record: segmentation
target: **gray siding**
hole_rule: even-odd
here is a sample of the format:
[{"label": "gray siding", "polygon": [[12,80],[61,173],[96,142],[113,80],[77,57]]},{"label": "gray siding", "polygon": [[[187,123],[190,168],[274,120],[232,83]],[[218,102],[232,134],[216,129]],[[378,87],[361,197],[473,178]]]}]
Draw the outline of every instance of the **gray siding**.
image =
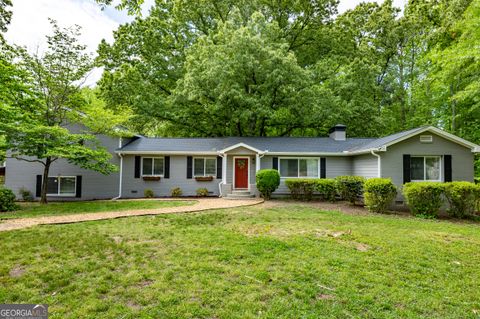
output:
[{"label": "gray siding", "polygon": [[[460,181],[473,181],[474,171],[474,156],[470,149],[466,148],[432,133],[433,137],[433,143],[420,143],[419,139],[419,135],[413,137],[394,145],[390,146],[385,153],[380,153],[382,160],[382,167],[381,171],[382,177],[389,177],[397,185],[400,193],[403,182],[403,154],[409,154],[413,156],[418,155],[452,155],[452,179]],[[441,163],[442,181],[443,179],[443,157]]]},{"label": "gray siding", "polygon": [[352,159],[353,164],[353,168],[352,175],[358,176],[362,176],[366,178],[371,178],[378,177],[378,158],[369,154],[364,155],[356,156]]},{"label": "gray siding", "polygon": [[[180,155],[176,156],[170,156],[170,178],[163,178],[159,181],[145,181],[141,178],[134,178],[134,162],[135,156],[124,156],[123,167],[122,196],[126,198],[133,198],[144,197],[144,189],[152,189],[156,197],[170,196],[171,189],[177,187],[181,187],[184,196],[195,196],[197,188],[207,188],[212,194],[217,195],[219,194],[219,184],[222,180],[214,178],[212,181],[200,182],[195,180],[195,178],[187,179],[187,156]],[[151,157],[151,155],[146,155],[146,157]]]},{"label": "gray siding", "polygon": [[[51,176],[82,176],[82,198],[68,197],[49,197],[49,199],[56,200],[76,200],[105,199],[112,198],[118,195],[119,176],[118,172],[108,175],[104,175],[90,170],[86,170],[69,163],[64,160],[60,159],[52,163],[49,174]],[[31,191],[34,196],[36,191],[36,175],[43,175],[43,165],[36,163],[32,163],[9,158],[6,162],[6,172],[5,183],[6,187],[11,189],[18,197],[18,191],[22,187]],[[118,138],[114,138],[101,135],[97,137],[102,145],[108,149],[112,153],[118,146]],[[116,165],[119,165],[119,157],[113,153],[111,162]]]}]

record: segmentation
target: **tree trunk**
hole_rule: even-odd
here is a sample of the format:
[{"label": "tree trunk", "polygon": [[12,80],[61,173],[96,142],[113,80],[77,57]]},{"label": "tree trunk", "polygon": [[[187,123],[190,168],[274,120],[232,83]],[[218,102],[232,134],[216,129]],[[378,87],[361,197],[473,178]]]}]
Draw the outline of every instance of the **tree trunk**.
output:
[{"label": "tree trunk", "polygon": [[43,204],[47,204],[47,191],[48,179],[49,171],[52,161],[51,162],[51,157],[47,157],[45,162],[43,175],[41,191],[41,196],[40,203]]}]

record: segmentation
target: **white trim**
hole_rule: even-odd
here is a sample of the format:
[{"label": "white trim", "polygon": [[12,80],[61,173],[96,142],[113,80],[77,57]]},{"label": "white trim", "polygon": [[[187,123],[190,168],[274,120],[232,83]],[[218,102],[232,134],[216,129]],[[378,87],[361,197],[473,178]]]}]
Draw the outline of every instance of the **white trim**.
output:
[{"label": "white trim", "polygon": [[407,135],[385,144],[383,146],[387,147],[405,140],[422,133],[426,132],[430,132],[434,133],[451,141],[464,146],[472,149],[472,152],[475,152],[475,149],[480,146],[461,138],[457,136],[432,126],[429,126],[422,129],[413,132]]},{"label": "white trim", "polygon": [[[165,169],[165,157],[158,156],[156,157],[151,157],[145,156],[147,157],[141,157],[141,163],[140,167],[141,177],[147,176],[150,177],[164,177]],[[159,158],[163,159],[163,174],[153,174],[155,165],[154,166],[155,159],[161,159]],[[145,159],[152,159],[152,174],[144,174],[143,171],[143,160]]]},{"label": "white trim", "polygon": [[222,182],[223,184],[227,184],[227,162],[228,164],[227,158],[227,154],[223,154],[222,157]]},{"label": "white trim", "polygon": [[[443,168],[443,163],[442,156],[440,155],[411,155],[410,158],[423,158],[423,171],[424,179],[422,180],[413,180],[412,178],[411,182],[442,182],[443,180],[443,176],[442,172]],[[427,180],[426,177],[426,158],[438,158],[439,160],[439,179],[437,180]],[[410,166],[410,170],[411,172],[411,168]]]},{"label": "white trim", "polygon": [[248,145],[242,142],[241,142],[226,148],[219,151],[220,152],[224,153],[240,147],[243,147],[248,149],[254,152],[262,154],[266,151],[262,151],[258,149]]},{"label": "white trim", "polygon": [[123,156],[120,154],[117,155],[120,157],[119,180],[119,192],[117,197],[112,198],[112,200],[116,200],[121,198],[122,197],[122,193],[123,175]]},{"label": "white trim", "polygon": [[[192,176],[193,178],[198,177],[208,177],[212,176],[212,177],[216,178],[217,166],[217,158],[215,157],[193,157],[192,162]],[[195,175],[195,159],[203,159],[204,161],[203,169],[204,173],[203,175]],[[206,160],[208,159],[213,159],[215,162],[215,173],[212,175],[207,175],[206,172]]]},{"label": "white trim", "polygon": [[211,156],[215,156],[219,153],[218,152],[214,152],[192,151],[116,151],[114,152],[118,154],[131,155],[200,155]]},{"label": "white trim", "polygon": [[[278,170],[281,179],[296,179],[294,178],[303,179],[307,179],[311,178],[312,179],[316,179],[320,178],[321,174],[321,157],[279,157],[278,160]],[[313,177],[305,176],[299,176],[300,172],[300,168],[299,161],[301,159],[316,159],[317,161],[317,176]],[[297,165],[297,176],[295,177],[281,176],[281,160],[283,159],[296,159],[298,164]]]},{"label": "white trim", "polygon": [[248,173],[247,188],[249,192],[250,190],[250,164],[251,160],[250,156],[233,156],[232,161],[232,172],[233,170],[232,176],[233,174],[232,181],[233,181],[232,185],[232,189],[235,190],[242,190],[245,188],[236,188],[235,185],[235,160],[236,158],[243,159],[247,159],[248,167],[247,166]]},{"label": "white trim", "polygon": [[[57,178],[58,180],[58,182],[57,193],[49,193],[45,194],[48,196],[57,197],[74,197],[76,196],[77,182],[77,176],[48,176],[47,179],[47,190],[48,188],[48,178]],[[75,182],[75,184],[74,189],[75,189],[74,193],[70,193],[60,194],[60,188],[61,182],[60,182],[62,178],[74,178]]]}]

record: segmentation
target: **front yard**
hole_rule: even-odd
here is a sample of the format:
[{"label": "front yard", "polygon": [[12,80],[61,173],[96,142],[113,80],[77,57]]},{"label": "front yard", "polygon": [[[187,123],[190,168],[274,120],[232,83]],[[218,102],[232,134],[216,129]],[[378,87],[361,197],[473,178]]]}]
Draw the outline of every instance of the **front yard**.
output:
[{"label": "front yard", "polygon": [[49,303],[51,318],[396,318],[479,318],[480,312],[480,226],[476,224],[368,214],[320,210],[315,204],[303,204],[279,201],[274,201],[261,205],[191,214],[178,214],[138,217],[63,225],[41,226],[23,230],[0,233],[0,303]]},{"label": "front yard", "polygon": [[114,201],[110,200],[85,201],[73,202],[52,202],[47,205],[42,205],[37,202],[32,202],[20,203],[20,207],[17,211],[2,213],[0,213],[0,220],[29,217],[52,216],[57,216],[74,214],[93,213],[112,211],[119,211],[145,209],[155,209],[169,207],[173,207],[189,205],[193,205],[197,201],[193,200],[153,200],[118,200]]}]

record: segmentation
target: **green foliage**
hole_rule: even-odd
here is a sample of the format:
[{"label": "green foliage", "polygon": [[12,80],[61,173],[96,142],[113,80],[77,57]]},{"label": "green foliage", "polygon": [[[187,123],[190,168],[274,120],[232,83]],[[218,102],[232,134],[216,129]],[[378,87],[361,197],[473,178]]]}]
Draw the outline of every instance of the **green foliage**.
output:
[{"label": "green foliage", "polygon": [[280,176],[278,171],[274,169],[265,169],[259,170],[256,174],[256,184],[257,190],[261,193],[262,197],[266,199],[270,199],[273,192],[277,189],[280,184]]},{"label": "green foliage", "polygon": [[16,197],[14,193],[9,189],[2,187],[0,187],[0,212],[4,212],[16,210],[18,206],[15,202]]},{"label": "green foliage", "polygon": [[[47,36],[48,48],[44,53],[31,55],[24,49],[9,50],[4,62],[0,64],[1,71],[6,71],[0,77],[6,79],[7,86],[0,85],[0,110],[2,117],[0,124],[0,136],[6,136],[2,147],[11,151],[10,156],[22,160],[41,164],[44,169],[44,176],[47,176],[52,163],[59,159],[64,159],[72,164],[106,174],[116,171],[116,166],[110,163],[111,154],[99,144],[94,134],[82,131],[74,133],[63,127],[68,124],[78,124],[89,123],[89,113],[94,114],[88,108],[84,114],[82,108],[86,103],[79,91],[87,72],[94,66],[91,57],[85,53],[85,46],[78,43],[80,32],[79,27],[62,29],[52,19],[53,35]],[[46,203],[47,178],[42,185],[41,202]],[[72,119],[77,119],[78,123],[72,123]]]},{"label": "green foliage", "polygon": [[335,180],[333,179],[325,178],[327,179],[317,179],[315,183],[315,189],[320,195],[322,199],[326,201],[335,202],[337,194],[337,184]]},{"label": "green foliage", "polygon": [[33,195],[31,191],[23,187],[21,187],[18,192],[21,197],[23,201],[28,202],[32,202],[34,199]]},{"label": "green foliage", "polygon": [[446,183],[445,188],[445,196],[449,204],[448,212],[454,217],[462,218],[473,215],[476,211],[480,202],[480,186],[473,183],[467,182],[463,182],[460,181],[456,182],[452,182]]},{"label": "green foliage", "polygon": [[209,194],[209,192],[207,188],[198,188],[196,191],[197,196],[202,197],[207,197]]},{"label": "green foliage", "polygon": [[349,201],[350,203],[354,205],[363,192],[363,187],[365,182],[365,178],[360,176],[336,176],[335,180],[337,184],[337,188],[338,192],[343,200]]},{"label": "green foliage", "polygon": [[437,217],[440,209],[443,203],[442,197],[445,189],[445,184],[438,182],[412,182],[404,184],[403,188],[403,194],[411,211],[415,215],[420,215],[420,214]]},{"label": "green foliage", "polygon": [[154,193],[152,189],[145,189],[144,192],[144,197],[147,198],[152,198],[154,197]]},{"label": "green foliage", "polygon": [[316,187],[317,179],[288,179],[284,181],[286,185],[289,189],[293,198],[299,200],[307,200],[307,201],[311,200]]},{"label": "green foliage", "polygon": [[173,189],[172,187],[170,194],[171,192],[171,197],[181,197],[183,193],[182,189],[179,187],[174,187]]},{"label": "green foliage", "polygon": [[364,197],[366,206],[370,211],[378,213],[384,213],[392,202],[396,196],[397,190],[391,179],[383,178],[373,178],[366,180],[364,186]]}]

